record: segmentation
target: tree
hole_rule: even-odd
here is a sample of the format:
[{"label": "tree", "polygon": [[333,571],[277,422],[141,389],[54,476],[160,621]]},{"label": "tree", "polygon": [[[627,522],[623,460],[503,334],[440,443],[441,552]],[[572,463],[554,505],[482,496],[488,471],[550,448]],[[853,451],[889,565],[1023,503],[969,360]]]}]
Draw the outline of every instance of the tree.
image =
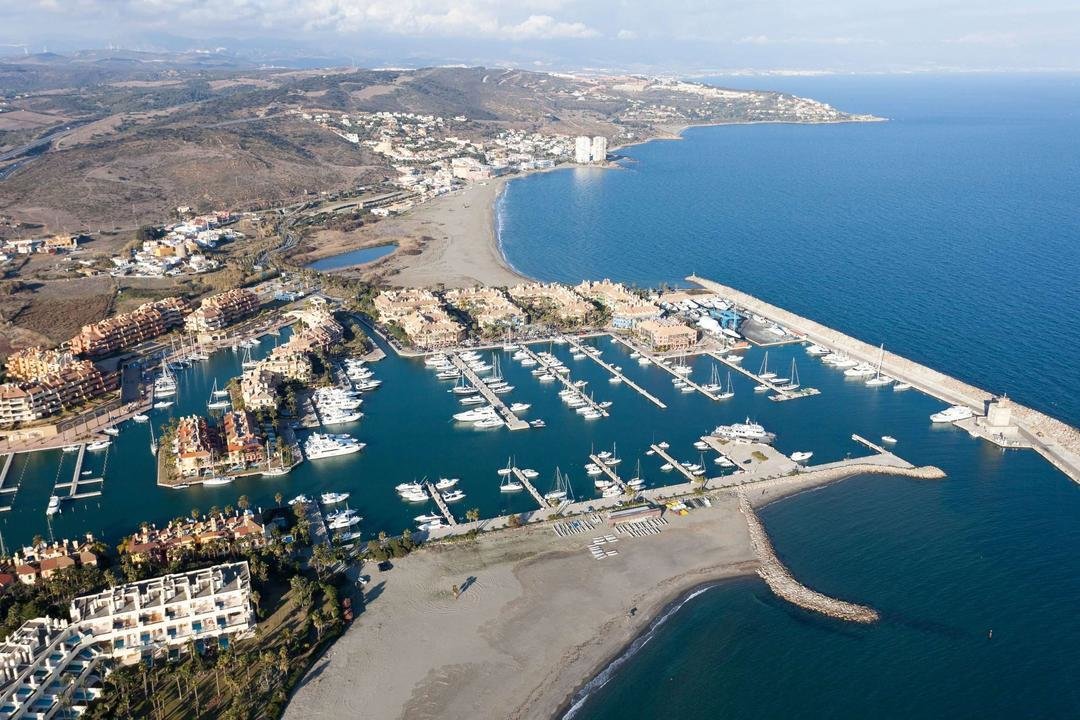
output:
[{"label": "tree", "polygon": [[190,512],[190,517],[191,515],[192,520],[198,520],[201,514],[198,508],[193,508]]},{"label": "tree", "polygon": [[283,502],[283,495],[281,492],[277,492],[274,496],[275,502],[278,507],[282,506]]},{"label": "tree", "polygon": [[250,506],[250,501],[247,495],[241,495],[237,502],[238,506],[242,512],[246,512]]},{"label": "tree", "polygon": [[471,523],[474,523],[478,521],[480,516],[479,510],[477,508],[473,508],[466,511],[466,520]]},{"label": "tree", "polygon": [[520,516],[517,514],[511,514],[508,519],[508,526],[512,528],[517,528],[521,526],[522,522]]},{"label": "tree", "polygon": [[461,592],[459,586],[455,584],[452,587],[451,591],[455,600],[459,598]]}]

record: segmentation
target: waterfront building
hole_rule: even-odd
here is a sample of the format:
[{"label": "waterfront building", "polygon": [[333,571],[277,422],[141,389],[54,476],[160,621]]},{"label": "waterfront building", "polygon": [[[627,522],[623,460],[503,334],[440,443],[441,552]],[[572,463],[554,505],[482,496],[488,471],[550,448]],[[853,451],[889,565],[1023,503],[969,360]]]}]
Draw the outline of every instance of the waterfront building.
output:
[{"label": "waterfront building", "polygon": [[400,328],[415,347],[426,349],[435,349],[453,346],[465,338],[465,328],[449,316],[436,296],[426,289],[383,290],[375,299],[374,303],[381,323],[393,324]]},{"label": "waterfront building", "polygon": [[654,350],[660,352],[689,350],[697,342],[697,331],[673,319],[664,318],[662,319],[648,319],[636,324],[635,333]]},{"label": "waterfront building", "polygon": [[585,324],[596,307],[567,287],[557,284],[532,283],[512,287],[507,291],[514,302],[528,310],[534,321],[546,321],[573,326]]},{"label": "waterfront building", "polygon": [[153,525],[145,525],[136,533],[125,539],[119,548],[121,554],[129,556],[136,563],[152,562],[162,564],[184,559],[200,548],[219,544],[248,547],[262,547],[271,539],[267,527],[250,512],[231,515],[219,513],[197,519],[173,520],[165,527],[160,529]]},{"label": "waterfront building", "polygon": [[95,647],[92,635],[76,624],[48,617],[41,617],[26,621],[0,644],[0,718],[7,720],[23,719],[46,720],[56,717],[77,717],[86,712],[89,703],[101,695],[104,674],[103,653]]},{"label": "waterfront building", "polygon": [[251,291],[239,287],[205,298],[197,309],[186,317],[185,326],[189,332],[200,333],[213,333],[221,330],[256,311],[259,306],[258,297]]},{"label": "waterfront building", "polygon": [[611,323],[613,327],[626,329],[631,328],[639,321],[660,316],[660,308],[654,303],[633,293],[621,284],[606,279],[598,282],[586,280],[574,288],[577,293],[604,306],[611,313]]},{"label": "waterfront building", "polygon": [[448,290],[444,296],[448,303],[457,309],[467,314],[474,320],[481,331],[497,331],[522,325],[527,321],[523,311],[508,300],[503,292],[497,288],[479,287],[470,289],[458,289]]},{"label": "waterfront building", "polygon": [[589,164],[592,160],[592,142],[588,136],[579,136],[575,138],[574,155],[574,161],[578,164]]},{"label": "waterfront building", "polygon": [[72,622],[91,634],[95,643],[106,653],[125,664],[150,659],[172,648],[183,649],[193,642],[198,646],[215,639],[224,646],[225,638],[247,633],[255,627],[255,619],[251,604],[251,580],[247,561],[215,565],[206,569],[166,575],[138,582],[119,585],[101,592],[75,598],[69,607]]},{"label": "waterfront building", "polygon": [[177,426],[174,447],[177,469],[181,477],[194,477],[199,475],[205,470],[211,470],[217,465],[220,445],[217,434],[204,417],[195,415],[181,417]]},{"label": "waterfront building", "polygon": [[602,163],[606,162],[607,154],[607,141],[606,137],[600,136],[596,136],[592,138],[590,150],[590,158],[592,163]]},{"label": "waterfront building", "polygon": [[108,392],[114,385],[115,378],[107,378],[91,361],[74,359],[71,354],[52,351],[41,351],[35,348],[20,354],[9,364],[19,381],[0,384],[0,425],[7,426],[31,424],[50,416],[86,403]]},{"label": "waterfront building", "polygon": [[[263,361],[256,367],[244,372],[240,380],[240,392],[244,407],[253,411],[276,408],[278,400],[278,389],[281,384],[281,376],[264,366],[267,361]],[[307,366],[310,373],[310,362]]]},{"label": "waterfront building", "polygon": [[262,435],[256,431],[257,426],[251,413],[245,410],[232,410],[225,413],[222,420],[223,437],[225,454],[225,459],[232,467],[246,467],[253,464],[258,465],[263,463],[266,459]]},{"label": "waterfront building", "polygon": [[172,297],[144,304],[133,311],[84,326],[70,343],[73,353],[89,357],[104,356],[154,338],[182,324],[184,317],[189,311],[188,303],[181,298]]},{"label": "waterfront building", "polygon": [[24,547],[12,556],[10,567],[4,568],[13,572],[18,581],[28,585],[33,585],[39,580],[45,580],[61,570],[76,567],[96,567],[99,563],[99,558],[95,549],[93,536],[88,534],[85,541],[80,543],[65,539],[51,543],[43,542],[33,547]]}]

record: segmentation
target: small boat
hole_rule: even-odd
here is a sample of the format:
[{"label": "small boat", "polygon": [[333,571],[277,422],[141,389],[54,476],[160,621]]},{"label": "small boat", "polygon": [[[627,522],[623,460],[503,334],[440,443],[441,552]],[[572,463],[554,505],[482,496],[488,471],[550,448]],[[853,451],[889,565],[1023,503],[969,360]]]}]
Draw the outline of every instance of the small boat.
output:
[{"label": "small boat", "polygon": [[460,479],[458,478],[440,478],[435,484],[436,490],[444,490],[452,488],[459,483]]},{"label": "small boat", "polygon": [[513,469],[512,460],[508,459],[508,463],[505,468],[501,468],[496,472],[500,476],[508,476],[512,474]]},{"label": "small boat", "polygon": [[215,378],[209,400],[206,407],[211,410],[220,410],[227,409],[231,404],[229,400],[219,395],[220,391],[218,389],[217,380]]},{"label": "small boat", "polygon": [[896,383],[893,387],[893,391],[896,392],[905,391],[911,389],[912,385],[908,383],[904,382],[902,383]]},{"label": "small boat", "polygon": [[309,498],[305,495],[301,494],[288,501],[288,504],[292,506],[300,504],[307,504],[311,502]]},{"label": "small boat", "polygon": [[63,452],[76,452],[80,449],[80,445],[69,445],[62,448]]},{"label": "small boat", "polygon": [[881,441],[886,444],[893,444],[897,443],[897,439],[895,437],[888,435],[881,436]]},{"label": "small boat", "polygon": [[324,504],[335,504],[346,501],[351,493],[346,492],[327,492],[321,494],[321,499]]},{"label": "small boat", "polygon": [[46,515],[50,516],[55,514],[59,512],[60,506],[60,499],[57,495],[52,495],[49,499],[48,505],[46,509]]},{"label": "small boat", "polygon": [[798,451],[800,452],[795,452],[790,455],[790,459],[798,463],[801,463],[809,459],[813,456],[813,451]]},{"label": "small boat", "polygon": [[453,490],[441,494],[444,501],[448,503],[462,500],[465,496],[464,492],[460,490]]},{"label": "small boat", "polygon": [[107,427],[101,431],[106,434],[114,437],[120,435],[120,430],[115,427]]},{"label": "small boat", "polygon": [[94,472],[91,470],[85,470],[81,472],[81,476],[88,476],[92,474]]},{"label": "small boat", "polygon": [[144,414],[136,414],[131,417],[135,422],[144,423],[149,420],[149,416]]},{"label": "small boat", "polygon": [[173,401],[159,401],[153,403],[153,408],[159,410],[163,409],[167,409],[175,404]]},{"label": "small boat", "polygon": [[536,428],[543,428],[547,425],[543,420],[539,419],[535,419],[529,423],[531,427]]},{"label": "small boat", "polygon": [[111,444],[111,440],[106,440],[101,440],[95,441],[86,445],[86,449],[91,452],[103,450]]},{"label": "small boat", "polygon": [[663,449],[668,449],[671,445],[665,441],[662,441],[656,445],[660,448]]},{"label": "small boat", "polygon": [[233,480],[233,478],[229,476],[213,476],[203,481],[202,485],[209,486],[217,486],[230,484]]},{"label": "small boat", "polygon": [[524,484],[509,476],[504,476],[500,484],[500,492],[517,492],[524,489]]}]

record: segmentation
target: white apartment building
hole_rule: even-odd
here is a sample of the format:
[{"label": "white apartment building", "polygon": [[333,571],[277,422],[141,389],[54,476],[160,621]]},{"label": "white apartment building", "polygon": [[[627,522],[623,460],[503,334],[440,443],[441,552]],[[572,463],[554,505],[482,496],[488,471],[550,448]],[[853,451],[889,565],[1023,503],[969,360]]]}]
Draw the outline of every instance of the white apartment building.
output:
[{"label": "white apartment building", "polygon": [[245,633],[255,627],[255,618],[250,601],[251,589],[250,571],[247,562],[221,564],[201,570],[167,575],[114,587],[99,593],[74,598],[70,608],[71,622],[93,635],[94,642],[106,653],[126,664],[167,651],[171,647],[185,647],[189,642],[204,643],[213,640],[223,644],[228,636]]},{"label": "white apartment building", "polygon": [[103,654],[94,647],[94,638],[81,627],[54,618],[42,617],[26,621],[0,645],[0,719],[31,718],[35,720],[49,720],[63,711],[63,717],[82,716],[91,701],[101,694],[102,670],[98,667]]},{"label": "white apartment building", "polygon": [[607,141],[606,137],[600,136],[594,136],[591,142],[591,161],[594,163],[605,163],[607,156]]},{"label": "white apartment building", "polygon": [[578,136],[575,140],[575,146],[574,161],[578,164],[589,164],[592,159],[592,142],[588,136]]}]

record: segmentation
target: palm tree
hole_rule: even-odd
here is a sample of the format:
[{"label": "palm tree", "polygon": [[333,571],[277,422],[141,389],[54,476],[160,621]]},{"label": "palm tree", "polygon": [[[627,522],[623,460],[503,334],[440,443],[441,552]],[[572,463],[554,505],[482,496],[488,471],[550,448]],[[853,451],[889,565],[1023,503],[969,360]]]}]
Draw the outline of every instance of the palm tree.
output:
[{"label": "palm tree", "polygon": [[476,523],[479,519],[479,511],[477,508],[473,508],[466,511],[466,520],[471,523]]},{"label": "palm tree", "polygon": [[237,502],[237,504],[242,512],[246,512],[250,505],[250,501],[247,495],[241,495]]},{"label": "palm tree", "polygon": [[277,492],[274,496],[275,503],[279,508],[283,502],[283,495],[281,492]]}]

